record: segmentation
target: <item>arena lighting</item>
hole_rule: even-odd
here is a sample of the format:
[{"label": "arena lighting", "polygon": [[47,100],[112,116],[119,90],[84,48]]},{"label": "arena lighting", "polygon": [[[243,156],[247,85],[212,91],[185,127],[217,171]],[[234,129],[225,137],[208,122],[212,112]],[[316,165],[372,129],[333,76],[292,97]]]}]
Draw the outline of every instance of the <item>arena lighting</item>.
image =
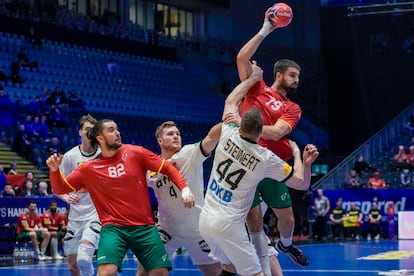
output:
[{"label": "arena lighting", "polygon": [[359,16],[369,15],[386,14],[391,13],[396,14],[408,12],[414,12],[414,2],[405,2],[401,3],[395,3],[377,4],[358,6],[351,6],[347,7],[348,11],[348,17]]}]

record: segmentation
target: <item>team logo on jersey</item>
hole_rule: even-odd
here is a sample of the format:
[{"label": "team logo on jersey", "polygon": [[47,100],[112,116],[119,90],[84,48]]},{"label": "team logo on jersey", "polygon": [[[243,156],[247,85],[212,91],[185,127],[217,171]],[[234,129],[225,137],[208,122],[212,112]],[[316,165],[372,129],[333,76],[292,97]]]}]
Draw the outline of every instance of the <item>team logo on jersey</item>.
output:
[{"label": "team logo on jersey", "polygon": [[289,164],[285,163],[282,169],[282,171],[286,176],[290,174],[291,170],[291,166]]},{"label": "team logo on jersey", "polygon": [[127,153],[120,158],[125,162],[128,154]]},{"label": "team logo on jersey", "polygon": [[215,197],[223,204],[227,205],[227,203],[231,202],[233,193],[231,191],[227,190],[224,188],[219,186],[215,179],[214,178],[209,186],[209,190],[213,192]]},{"label": "team logo on jersey", "polygon": [[281,200],[284,201],[287,199],[288,195],[286,192],[280,196]]},{"label": "team logo on jersey", "polygon": [[97,169],[105,167],[104,165],[96,165],[92,167],[95,169]]}]

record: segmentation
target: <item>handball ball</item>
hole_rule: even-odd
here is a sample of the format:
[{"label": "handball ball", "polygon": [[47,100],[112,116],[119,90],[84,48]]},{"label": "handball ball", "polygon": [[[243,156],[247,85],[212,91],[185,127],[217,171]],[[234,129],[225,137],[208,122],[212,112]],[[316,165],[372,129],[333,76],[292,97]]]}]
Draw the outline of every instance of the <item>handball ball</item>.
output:
[{"label": "handball ball", "polygon": [[272,13],[269,19],[273,26],[284,27],[288,26],[291,22],[293,17],[293,13],[291,8],[288,4],[284,3],[275,3],[272,7]]}]

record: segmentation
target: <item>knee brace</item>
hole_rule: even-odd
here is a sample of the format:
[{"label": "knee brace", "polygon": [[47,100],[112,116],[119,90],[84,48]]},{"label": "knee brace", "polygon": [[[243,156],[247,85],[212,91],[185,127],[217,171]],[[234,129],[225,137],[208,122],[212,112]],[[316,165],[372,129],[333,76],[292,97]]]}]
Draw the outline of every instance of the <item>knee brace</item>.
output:
[{"label": "knee brace", "polygon": [[89,244],[80,244],[78,250],[77,258],[77,262],[80,272],[81,275],[84,276],[94,275],[94,269],[92,261],[95,248],[93,245]]}]

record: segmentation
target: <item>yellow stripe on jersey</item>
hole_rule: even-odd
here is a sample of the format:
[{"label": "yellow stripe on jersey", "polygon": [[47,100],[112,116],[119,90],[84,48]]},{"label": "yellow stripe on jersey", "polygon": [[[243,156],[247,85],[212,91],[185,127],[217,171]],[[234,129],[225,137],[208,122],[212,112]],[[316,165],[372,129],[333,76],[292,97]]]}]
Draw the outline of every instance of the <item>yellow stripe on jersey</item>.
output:
[{"label": "yellow stripe on jersey", "polygon": [[76,191],[76,189],[72,186],[70,184],[66,179],[65,177],[64,180],[64,181],[68,187],[69,186],[73,191]]},{"label": "yellow stripe on jersey", "polygon": [[163,159],[161,164],[159,168],[156,173],[160,173],[160,172],[162,169],[164,165],[166,160],[164,159]]}]

